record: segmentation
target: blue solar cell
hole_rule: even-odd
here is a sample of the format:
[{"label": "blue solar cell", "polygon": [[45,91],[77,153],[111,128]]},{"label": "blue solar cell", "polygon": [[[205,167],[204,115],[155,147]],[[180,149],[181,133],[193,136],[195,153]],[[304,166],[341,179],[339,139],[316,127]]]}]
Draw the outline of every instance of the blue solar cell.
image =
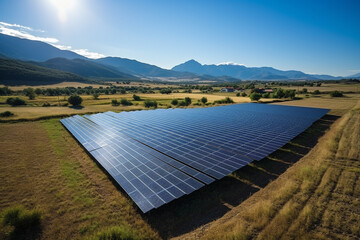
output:
[{"label": "blue solar cell", "polygon": [[123,112],[119,113],[109,112],[97,114],[69,117],[60,121],[69,131],[96,160],[119,184],[135,202],[144,213],[183,195],[187,194],[228,174],[255,160],[260,160],[279,148],[313,124],[317,120],[329,111],[325,109],[321,109],[250,103],[210,108],[156,110],[146,111]]}]

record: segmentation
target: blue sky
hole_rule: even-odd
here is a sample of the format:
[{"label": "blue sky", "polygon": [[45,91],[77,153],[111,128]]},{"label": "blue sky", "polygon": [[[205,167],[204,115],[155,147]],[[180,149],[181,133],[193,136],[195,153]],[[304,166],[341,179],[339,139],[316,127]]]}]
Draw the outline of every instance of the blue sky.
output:
[{"label": "blue sky", "polygon": [[251,66],[269,66],[284,70],[299,70],[309,73],[340,75],[344,76],[360,72],[360,1],[356,0],[335,1],[331,0],[296,1],[288,0],[250,0],[246,1],[188,0],[176,1],[140,0],[0,0],[0,32],[35,39],[43,40],[64,48],[70,49],[91,57],[114,56],[130,58],[168,68],[193,58],[203,64],[215,64],[223,62],[232,62]]}]

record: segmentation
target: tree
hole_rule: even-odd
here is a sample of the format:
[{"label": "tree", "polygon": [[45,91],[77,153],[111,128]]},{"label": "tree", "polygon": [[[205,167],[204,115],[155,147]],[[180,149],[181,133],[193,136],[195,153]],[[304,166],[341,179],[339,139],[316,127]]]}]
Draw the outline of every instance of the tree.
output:
[{"label": "tree", "polygon": [[171,102],[172,105],[178,105],[178,100],[177,99],[173,99]]},{"label": "tree", "polygon": [[69,103],[74,106],[80,106],[82,102],[82,98],[78,95],[73,95],[69,97],[68,100]]},{"label": "tree", "polygon": [[170,89],[161,89],[160,92],[162,94],[169,94],[173,91]]},{"label": "tree", "polygon": [[113,106],[117,106],[121,104],[115,99],[114,98],[111,102],[112,107]]},{"label": "tree", "polygon": [[246,97],[248,95],[244,92],[242,92],[241,96],[244,97]]},{"label": "tree", "polygon": [[137,101],[141,101],[141,100],[140,96],[138,96],[134,94],[133,97],[134,100]]},{"label": "tree", "polygon": [[188,106],[191,104],[191,98],[187,97],[185,97],[184,101],[187,107]]},{"label": "tree", "polygon": [[208,100],[207,99],[206,97],[202,97],[201,100],[202,103],[205,104],[206,104]]},{"label": "tree", "polygon": [[303,88],[302,91],[302,92],[306,94],[308,91],[308,89],[307,88]]},{"label": "tree", "polygon": [[98,100],[100,95],[99,93],[95,92],[91,95],[93,96],[94,100]]},{"label": "tree", "polygon": [[157,104],[158,105],[156,101],[147,100],[144,102],[144,106],[147,108],[148,108],[152,107],[157,108]]},{"label": "tree", "polygon": [[333,97],[343,97],[343,93],[339,91],[335,90],[335,91],[330,92],[330,96]]},{"label": "tree", "polygon": [[239,92],[235,94],[237,95],[235,96],[240,97],[240,93]]},{"label": "tree", "polygon": [[36,95],[35,96],[35,92],[33,88],[27,88],[23,90],[24,94],[30,99],[28,100],[32,100],[35,99]]},{"label": "tree", "polygon": [[120,100],[120,104],[124,106],[128,106],[133,105],[132,102],[124,98]]},{"label": "tree", "polygon": [[261,98],[261,94],[257,93],[253,92],[255,93],[253,93],[250,95],[250,99],[253,101],[257,101]]},{"label": "tree", "polygon": [[315,90],[313,93],[317,95],[321,93],[320,92],[319,90]]},{"label": "tree", "polygon": [[12,105],[10,106],[15,106],[26,105],[26,102],[24,100],[17,97],[15,98],[9,97],[11,98],[7,98],[6,103],[7,104]]}]

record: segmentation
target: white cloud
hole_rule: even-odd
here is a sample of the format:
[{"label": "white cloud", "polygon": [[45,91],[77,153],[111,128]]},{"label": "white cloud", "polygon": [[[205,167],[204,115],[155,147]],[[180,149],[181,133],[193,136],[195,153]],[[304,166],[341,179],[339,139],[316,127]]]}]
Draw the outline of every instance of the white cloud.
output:
[{"label": "white cloud", "polygon": [[240,66],[244,66],[246,65],[242,64],[231,62],[224,62],[216,64],[217,66],[222,65],[231,65]]},{"label": "white cloud", "polygon": [[27,31],[42,31],[40,30],[33,30],[32,28],[16,24],[12,24],[1,22],[0,23],[0,33],[16,37],[28,39],[33,40],[41,41],[49,43],[57,43],[59,40],[55,38],[43,37],[36,36],[32,34],[31,34]]},{"label": "white cloud", "polygon": [[105,55],[99,53],[93,52],[91,52],[87,49],[75,49],[77,50],[73,50],[71,51],[75,52],[80,55],[87,57],[87,58],[96,59],[105,57]]},{"label": "white cloud", "polygon": [[44,31],[42,30],[34,30],[33,28],[16,24],[12,24],[3,22],[0,21],[0,33],[7,35],[26,39],[40,41],[48,43],[62,50],[67,50],[72,51],[85,57],[95,59],[105,57],[105,55],[98,53],[89,51],[88,49],[73,49],[71,48],[73,47],[64,45],[58,44],[59,40],[55,38],[48,37],[44,37],[36,36],[28,32],[40,32],[44,33]]}]

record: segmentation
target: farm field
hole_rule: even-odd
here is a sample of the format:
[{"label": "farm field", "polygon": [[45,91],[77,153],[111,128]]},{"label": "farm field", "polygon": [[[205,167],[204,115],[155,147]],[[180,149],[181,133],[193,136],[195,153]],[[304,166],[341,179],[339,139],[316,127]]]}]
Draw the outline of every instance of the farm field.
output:
[{"label": "farm field", "polygon": [[[174,99],[182,100],[186,97],[190,97],[194,103],[198,102],[202,97],[206,97],[211,104],[216,100],[224,99],[227,95],[231,97],[235,103],[250,102],[249,97],[236,97],[235,94],[229,95],[223,94],[183,93],[159,94],[136,94],[141,97],[143,101],[132,101],[134,105],[128,106],[112,106],[110,102],[114,99],[119,101],[124,98],[129,100],[133,100],[132,94],[100,95],[99,100],[94,100],[92,96],[88,95],[82,96],[83,100],[82,107],[78,108],[63,106],[62,105],[67,104],[67,97],[59,96],[61,97],[51,96],[38,96],[33,100],[29,100],[24,96],[20,97],[27,101],[27,106],[22,106],[12,107],[5,104],[6,99],[11,96],[0,96],[0,108],[0,112],[9,111],[13,112],[14,116],[4,118],[0,117],[0,120],[16,120],[23,119],[28,120],[35,119],[58,116],[58,117],[77,114],[93,113],[109,111],[126,111],[144,109],[144,100],[156,100],[159,104],[158,108],[165,108],[172,107],[171,102]],[[43,107],[43,103],[49,103],[51,107]],[[265,99],[265,101],[274,101],[271,99]],[[189,106],[193,108],[197,106]]]},{"label": "farm field", "polygon": [[[311,238],[329,237],[348,238],[359,236],[358,224],[360,213],[350,209],[359,209],[360,165],[357,143],[360,139],[359,94],[341,98],[309,98],[277,104],[318,107],[331,107],[330,113],[292,141],[262,161],[253,163],[210,185],[147,214],[142,214],[131,200],[111,180],[103,171],[76,142],[60,123],[58,118],[30,122],[4,123],[0,125],[0,152],[2,159],[0,170],[1,183],[0,188],[1,199],[0,204],[1,211],[11,206],[22,205],[29,209],[38,209],[42,214],[41,239],[97,238],[101,233],[115,229],[126,232],[136,238],[166,239],[174,237],[191,239],[195,238],[218,239],[225,235],[229,238],[267,238],[264,236],[284,237],[305,234]],[[6,234],[9,229],[3,229],[0,233],[0,238]],[[341,223],[346,220],[346,230]],[[317,213],[310,218],[309,212]]]}]

